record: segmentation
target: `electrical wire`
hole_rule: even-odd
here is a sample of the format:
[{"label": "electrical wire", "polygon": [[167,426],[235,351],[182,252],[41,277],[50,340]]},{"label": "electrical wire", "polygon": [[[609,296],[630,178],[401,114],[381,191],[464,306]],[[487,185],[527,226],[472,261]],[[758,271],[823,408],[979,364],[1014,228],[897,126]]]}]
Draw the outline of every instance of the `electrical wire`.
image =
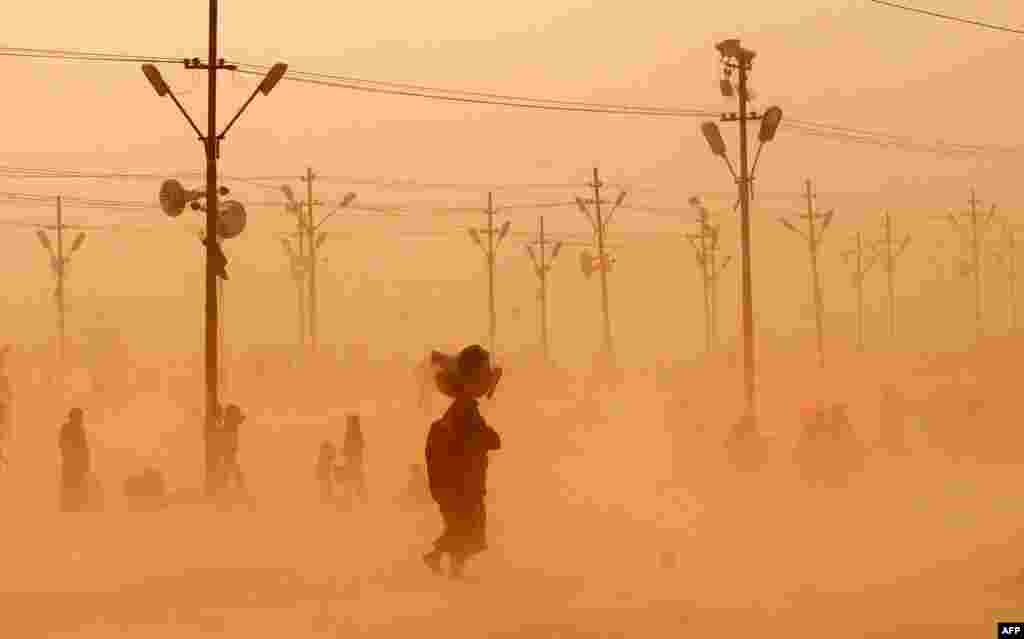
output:
[{"label": "electrical wire", "polygon": [[[521,101],[466,97],[457,95],[448,95],[361,85],[343,82],[317,79],[286,74],[284,78],[296,82],[374,93],[414,97],[452,102],[554,111],[595,113],[621,115],[641,115],[655,117],[689,117],[714,115],[709,111],[692,112],[674,111],[663,111],[656,108],[643,110],[623,107],[613,108],[589,107],[527,102],[527,98]],[[262,72],[239,69],[238,73],[260,75]]]},{"label": "electrical wire", "polygon": [[891,2],[884,0],[867,0],[873,3],[899,9],[910,12],[942,19],[1005,32],[1024,35],[1024,30],[973,20],[912,7]]},{"label": "electrical wire", "polygon": [[10,47],[0,47],[0,56],[11,57],[19,57],[43,59],[59,59],[81,61],[120,62],[143,63],[184,63],[184,58],[140,56],[94,52],[74,51],[54,49],[41,49]]},{"label": "electrical wire", "polygon": [[[400,89],[420,92],[437,93],[495,100],[547,104],[559,106],[578,107],[624,111],[656,112],[674,115],[709,115],[710,111],[698,109],[682,109],[671,107],[663,107],[628,105],[558,99],[525,97],[521,96],[454,89],[445,89],[423,85],[364,79],[349,76],[292,70],[290,68],[285,77],[290,75],[294,78],[310,78],[345,83],[353,83],[363,85],[373,85],[393,89]],[[239,68],[242,72],[264,74],[269,71],[271,67],[251,64],[240,64]]]}]

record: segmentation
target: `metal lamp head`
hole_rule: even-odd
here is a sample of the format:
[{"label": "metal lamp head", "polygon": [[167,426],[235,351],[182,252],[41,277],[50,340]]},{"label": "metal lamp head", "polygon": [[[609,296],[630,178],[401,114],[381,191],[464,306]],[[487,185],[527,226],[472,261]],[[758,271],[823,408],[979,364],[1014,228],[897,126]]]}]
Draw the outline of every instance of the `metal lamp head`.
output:
[{"label": "metal lamp head", "polygon": [[701,130],[713,154],[724,157],[726,153],[726,147],[719,128],[715,122],[706,122],[701,125]]},{"label": "metal lamp head", "polygon": [[261,93],[265,96],[271,92],[285,74],[289,65],[282,63],[276,63],[270,70],[261,82],[258,88]]},{"label": "metal lamp head", "polygon": [[163,97],[169,93],[169,87],[163,79],[158,69],[152,64],[142,64],[142,70],[151,85],[159,97]]}]

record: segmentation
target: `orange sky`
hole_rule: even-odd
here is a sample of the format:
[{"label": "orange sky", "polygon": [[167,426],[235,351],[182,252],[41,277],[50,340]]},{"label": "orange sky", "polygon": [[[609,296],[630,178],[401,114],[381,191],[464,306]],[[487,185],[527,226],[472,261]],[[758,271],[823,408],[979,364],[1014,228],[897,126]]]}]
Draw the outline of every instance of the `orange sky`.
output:
[{"label": "orange sky", "polygon": [[[227,58],[255,63],[288,62],[294,69],[508,94],[666,106],[730,108],[718,94],[716,41],[736,35],[758,52],[751,81],[763,105],[780,104],[788,117],[962,143],[1019,145],[1013,110],[1023,91],[1013,75],[1024,44],[1015,36],[905,13],[859,0],[826,7],[807,1],[749,3],[740,12],[719,4],[524,1],[502,5],[445,0],[428,3],[311,3],[292,5],[225,0],[222,4],[221,36]],[[309,164],[325,175],[472,183],[582,182],[595,164],[617,181],[650,186],[630,196],[631,203],[684,208],[686,195],[733,189],[727,170],[708,153],[696,120],[537,112],[369,94],[284,82],[268,97],[259,96],[223,144],[222,170],[233,175],[301,175]],[[0,165],[167,172],[201,169],[203,151],[170,101],[155,97],[136,64],[77,63],[0,58],[6,82]],[[962,207],[973,184],[983,198],[1013,211],[1018,197],[1011,160],[954,159],[804,137],[783,131],[761,158],[758,192],[800,192],[804,178],[815,179],[823,208],[840,207],[842,234],[847,235],[884,208]],[[98,1],[60,6],[19,2],[7,10],[5,46],[72,49],[155,56],[206,56],[206,1],[189,0],[155,13],[151,3]],[[154,197],[155,183],[1,179],[0,190],[134,200]],[[10,299],[37,298],[48,277],[34,245],[18,232],[0,241],[18,277],[9,286]],[[754,253],[759,265],[788,270],[762,276],[762,282],[791,281],[776,323],[792,322],[805,295],[806,263],[760,243]],[[983,11],[965,0],[929,0],[927,8],[1009,25],[1024,21],[1020,8],[1008,0],[989,2]],[[457,248],[454,259],[426,250],[399,272],[360,264],[377,279],[422,277],[424,260],[431,260],[441,279],[452,276],[454,260],[474,260],[472,245]],[[205,80],[197,73],[165,64],[162,72],[199,122],[204,122]],[[137,296],[141,287],[177,296],[188,281],[164,242],[159,283],[104,285]],[[257,78],[228,76],[222,82],[222,123],[254,88]],[[281,277],[280,251],[271,237],[258,252],[234,249],[265,272]],[[802,208],[800,201],[757,200],[755,228],[774,226],[775,216]],[[393,195],[355,188],[364,202],[438,199],[429,193]],[[616,223],[619,231],[651,226],[650,218],[623,214]],[[277,197],[255,187],[237,185],[235,194],[250,199]],[[482,196],[447,194],[447,203],[482,206]],[[441,219],[420,224],[460,232],[465,220]],[[533,305],[529,269],[522,278],[523,308]],[[575,211],[561,212],[573,230],[586,231],[586,224]],[[523,232],[536,228],[536,214],[528,211],[515,222]],[[651,262],[634,275],[645,278],[665,267]],[[7,207],[4,216],[51,215],[49,211],[15,211]],[[858,200],[826,199],[834,192],[860,193]],[[735,159],[735,128],[725,127],[726,140]],[[596,287],[585,287],[586,303],[596,305]],[[279,217],[264,227],[289,228]],[[715,205],[728,208],[732,198],[721,196]],[[326,195],[349,189],[331,184]],[[119,273],[116,259],[103,272]],[[732,330],[731,307],[722,320]],[[772,230],[780,243],[794,239]],[[127,264],[137,257],[120,248]]]}]

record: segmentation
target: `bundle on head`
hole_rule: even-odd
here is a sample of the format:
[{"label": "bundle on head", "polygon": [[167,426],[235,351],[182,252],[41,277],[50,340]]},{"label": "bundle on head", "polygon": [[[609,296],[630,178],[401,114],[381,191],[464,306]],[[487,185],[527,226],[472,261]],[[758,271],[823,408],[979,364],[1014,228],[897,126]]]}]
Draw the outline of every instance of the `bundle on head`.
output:
[{"label": "bundle on head", "polygon": [[489,353],[479,345],[473,345],[464,349],[455,357],[435,351],[431,352],[430,361],[436,386],[441,393],[451,398],[470,398],[477,399],[491,396],[502,373],[502,368],[492,368]]}]

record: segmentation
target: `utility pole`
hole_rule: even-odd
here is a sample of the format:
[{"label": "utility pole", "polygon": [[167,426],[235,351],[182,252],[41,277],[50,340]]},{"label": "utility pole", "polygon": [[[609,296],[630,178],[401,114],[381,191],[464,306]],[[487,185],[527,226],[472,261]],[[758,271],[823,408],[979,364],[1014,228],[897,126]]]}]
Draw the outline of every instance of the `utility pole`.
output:
[{"label": "utility pole", "polygon": [[967,228],[962,224],[952,212],[945,218],[963,235],[968,232],[971,254],[971,273],[973,277],[975,310],[975,331],[976,339],[980,339],[983,333],[982,285],[981,280],[981,246],[982,235],[988,231],[995,214],[995,205],[992,205],[987,215],[981,214],[978,209],[980,202],[976,197],[974,188],[972,188],[969,203],[970,209],[960,214],[967,218]]},{"label": "utility pole", "polygon": [[886,212],[883,217],[883,224],[884,236],[881,242],[884,246],[881,256],[887,275],[889,338],[895,344],[895,297],[894,290],[895,260],[902,255],[910,241],[910,235],[905,235],[897,246],[892,233],[892,222],[890,213]]},{"label": "utility pole", "polygon": [[[776,106],[769,107],[761,114],[748,111],[749,93],[748,78],[756,52],[741,47],[739,39],[727,39],[715,45],[721,57],[723,75],[719,83],[722,95],[729,98],[738,93],[739,113],[723,113],[720,120],[724,122],[738,122],[740,135],[740,174],[736,174],[726,154],[726,147],[716,123],[707,121],[701,125],[702,132],[710,147],[713,154],[723,158],[739,189],[739,204],[741,208],[742,288],[742,325],[744,341],[744,367],[745,417],[751,425],[756,426],[754,336],[753,319],[750,212],[751,185],[763,145],[773,140],[782,116],[782,110]],[[748,170],[748,138],[747,123],[751,120],[760,120],[759,146],[753,167]],[[738,86],[734,87],[730,79],[733,71],[738,71]]]},{"label": "utility pole", "polygon": [[[823,295],[818,266],[818,255],[825,231],[833,220],[834,210],[823,214],[816,213],[814,209],[814,195],[812,191],[812,184],[810,180],[805,180],[805,194],[807,213],[799,216],[807,220],[808,228],[806,235],[783,217],[779,221],[787,228],[804,238],[807,243],[810,259],[812,278],[812,292],[815,315],[817,346],[820,368],[824,369],[825,365],[824,355],[823,318]],[[821,219],[821,226],[819,230],[817,223]]]},{"label": "utility pole", "polygon": [[[231,65],[218,58],[218,0],[209,0],[208,57],[205,65],[197,58],[183,60],[186,69],[207,71],[208,100],[207,121],[207,134],[203,134],[162,77],[158,69],[152,64],[142,64],[143,73],[159,97],[169,95],[203,144],[206,162],[206,191],[185,193],[179,184],[171,185],[168,191],[161,190],[161,206],[168,215],[175,216],[180,213],[188,199],[205,198],[206,220],[204,240],[206,251],[205,286],[205,375],[206,379],[205,428],[207,433],[216,426],[220,413],[218,368],[218,322],[217,277],[226,279],[226,261],[219,243],[218,222],[224,213],[235,220],[236,226],[228,237],[233,237],[244,228],[244,210],[238,202],[222,211],[218,202],[217,163],[220,153],[220,143],[258,93],[269,94],[287,71],[287,64],[276,63],[221,132],[217,134],[217,70],[237,70],[237,65]],[[207,467],[205,471],[206,488],[208,495],[215,491],[213,468]],[[212,460],[207,442],[207,458]],[[240,216],[242,225],[236,225]]]},{"label": "utility pole", "polygon": [[703,288],[705,323],[705,351],[710,354],[718,345],[717,322],[717,289],[721,274],[729,264],[732,256],[727,256],[719,263],[718,258],[720,226],[716,224],[711,224],[711,214],[697,197],[691,197],[689,203],[697,209],[698,215],[699,232],[684,235],[695,251],[697,263],[701,273]]},{"label": "utility pole", "polygon": [[[545,363],[551,363],[548,335],[547,312],[547,276],[554,261],[561,249],[562,242],[555,242],[549,259],[547,255],[547,244],[544,227],[544,216],[539,217],[539,237],[537,241],[527,245],[527,251],[532,261],[535,273],[539,279],[540,286],[538,293],[538,297],[540,304],[540,326],[542,351]],[[535,253],[534,246],[538,247]]]},{"label": "utility pole", "polygon": [[864,349],[864,293],[863,289],[865,276],[874,264],[874,258],[870,257],[865,262],[864,247],[862,233],[858,232],[856,236],[856,249],[843,251],[843,260],[848,263],[850,257],[856,255],[855,268],[852,279],[852,283],[856,291],[857,305],[857,350],[862,353]]},{"label": "utility pole", "polygon": [[306,341],[305,288],[305,279],[306,263],[304,251],[305,234],[302,228],[302,219],[300,214],[299,219],[299,228],[295,234],[298,250],[293,248],[287,237],[281,237],[282,246],[289,260],[289,271],[296,286],[298,310],[298,352],[302,352],[305,348]]},{"label": "utility pole", "polygon": [[1016,257],[1017,251],[1016,230],[1007,218],[1002,217],[1000,221],[1002,231],[998,248],[994,258],[1005,267],[1007,280],[1007,307],[1010,333],[1015,334],[1017,330],[1017,313],[1016,296],[1017,262]]},{"label": "utility pole", "polygon": [[315,353],[319,351],[318,326],[317,267],[317,244],[315,234],[313,207],[322,203],[313,199],[312,183],[316,176],[311,168],[307,168],[307,173],[302,179],[306,184],[307,188],[306,207],[306,221],[305,225],[306,237],[309,247],[309,266],[308,270],[309,300],[309,331],[311,352]]},{"label": "utility pole", "polygon": [[[587,218],[595,233],[598,254],[594,265],[589,253],[583,252],[582,259],[585,275],[589,276],[590,271],[596,269],[600,272],[602,324],[603,330],[602,353],[605,363],[611,370],[615,368],[616,361],[611,330],[607,274],[611,269],[611,265],[614,261],[607,255],[605,244],[608,226],[615,211],[622,203],[627,195],[626,191],[621,191],[614,203],[601,199],[600,190],[604,186],[599,177],[598,167],[593,169],[593,181],[587,184],[593,191],[594,195],[593,199],[576,198],[577,205]],[[601,208],[601,204],[613,204],[612,208],[605,215]],[[595,207],[593,217],[588,207],[591,203]]]},{"label": "utility pole", "polygon": [[[297,215],[299,252],[294,258],[300,266],[293,268],[293,274],[301,290],[304,280],[308,275],[308,325],[310,341],[310,353],[319,352],[317,267],[319,259],[316,252],[327,238],[326,233],[318,232],[319,228],[331,217],[344,208],[348,207],[357,195],[348,193],[333,211],[317,222],[314,216],[314,206],[324,206],[324,202],[313,199],[313,181],[318,177],[311,168],[307,168],[306,174],[299,179],[306,184],[306,199],[299,201],[295,200],[292,190],[286,185],[280,188],[287,198],[286,210]],[[302,297],[300,292],[300,322],[303,322]],[[304,246],[308,246],[308,256],[303,254]],[[305,331],[301,331],[301,339],[305,341]]]},{"label": "utility pole", "polygon": [[64,284],[65,268],[66,264],[63,249],[62,197],[58,196],[56,213],[57,221],[56,229],[57,249],[57,275],[56,298],[58,322],[58,360],[62,378],[65,371],[65,305]]},{"label": "utility pole", "polygon": [[1008,277],[1008,285],[1010,324],[1011,333],[1016,334],[1017,328],[1016,281],[1017,277],[1016,258],[1017,250],[1015,232],[1008,222],[1004,221],[1003,229],[1006,246],[1006,254]]},{"label": "utility pole", "polygon": [[80,249],[86,237],[84,232],[79,232],[73,241],[68,254],[64,253],[63,233],[64,229],[62,210],[62,196],[56,196],[56,226],[50,227],[55,231],[56,239],[56,253],[46,231],[41,228],[37,230],[37,237],[44,248],[49,253],[51,270],[55,278],[55,286],[54,297],[56,305],[57,335],[57,359],[61,377],[65,369],[66,345],[66,296],[65,279],[67,275],[67,268],[70,263],[71,256]]},{"label": "utility pole", "polygon": [[[486,227],[479,229],[471,227],[468,231],[473,242],[483,250],[488,268],[488,283],[489,349],[493,356],[495,354],[496,338],[495,281],[495,272],[496,250],[507,234],[510,227],[510,221],[506,220],[497,231],[494,227],[494,216],[497,212],[493,205],[493,194],[489,192],[487,208],[485,210],[488,222]],[[486,246],[479,236],[481,232],[487,235],[487,241]]]}]

